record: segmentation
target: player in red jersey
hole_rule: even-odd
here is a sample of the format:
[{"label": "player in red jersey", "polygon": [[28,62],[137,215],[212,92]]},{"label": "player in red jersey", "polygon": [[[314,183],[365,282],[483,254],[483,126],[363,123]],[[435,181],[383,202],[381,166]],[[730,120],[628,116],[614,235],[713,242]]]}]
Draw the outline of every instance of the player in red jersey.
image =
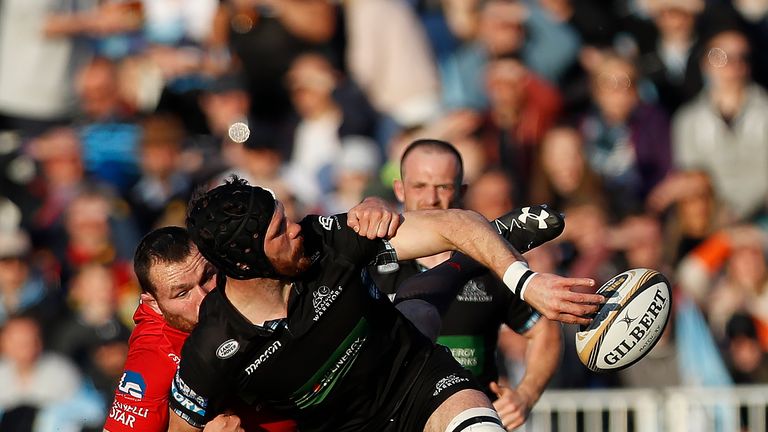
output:
[{"label": "player in red jersey", "polygon": [[[129,350],[123,374],[117,388],[114,401],[108,413],[104,430],[111,432],[143,432],[166,431],[168,423],[168,406],[171,383],[179,362],[181,349],[186,338],[197,322],[197,311],[203,298],[215,285],[216,269],[201,256],[184,228],[166,227],[154,231],[145,237],[137,249],[134,266],[142,288],[141,302],[134,315],[135,328],[129,342]],[[280,432],[292,432],[297,430],[293,421],[278,418],[257,407],[237,409],[233,401],[233,410],[237,415],[221,415],[210,421],[205,430],[211,432],[261,431]]]}]

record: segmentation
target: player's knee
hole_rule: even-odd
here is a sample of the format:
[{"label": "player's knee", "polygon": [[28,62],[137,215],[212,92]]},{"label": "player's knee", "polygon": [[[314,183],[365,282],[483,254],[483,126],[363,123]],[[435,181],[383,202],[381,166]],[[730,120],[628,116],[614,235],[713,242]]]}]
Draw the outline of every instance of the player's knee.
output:
[{"label": "player's knee", "polygon": [[460,413],[451,421],[446,429],[446,432],[497,432],[506,431],[500,418],[495,410],[488,408],[472,408],[464,410]]}]

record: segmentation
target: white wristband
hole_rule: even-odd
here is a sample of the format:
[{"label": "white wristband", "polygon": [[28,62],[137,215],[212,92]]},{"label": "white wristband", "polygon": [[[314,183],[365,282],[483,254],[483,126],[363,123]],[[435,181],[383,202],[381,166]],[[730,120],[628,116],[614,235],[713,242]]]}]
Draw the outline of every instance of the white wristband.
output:
[{"label": "white wristband", "polygon": [[530,270],[525,262],[521,261],[514,261],[506,270],[503,277],[503,281],[510,290],[524,300],[523,296],[531,279],[536,273]]}]

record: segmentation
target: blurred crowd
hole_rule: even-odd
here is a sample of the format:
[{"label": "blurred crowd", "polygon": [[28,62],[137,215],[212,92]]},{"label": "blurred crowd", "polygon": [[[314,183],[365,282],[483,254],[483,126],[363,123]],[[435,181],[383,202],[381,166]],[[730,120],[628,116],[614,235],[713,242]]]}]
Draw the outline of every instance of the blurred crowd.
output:
[{"label": "blurred crowd", "polygon": [[[579,364],[572,342],[576,327],[566,327],[565,358],[551,387],[584,388],[768,383],[768,236],[768,55],[768,9],[766,0],[6,0],[0,2],[0,386],[0,430],[45,430],[98,430],[120,379],[139,291],[130,262],[139,238],[156,226],[183,225],[186,202],[195,188],[215,185],[232,172],[275,191],[292,217],[344,212],[366,196],[377,195],[396,202],[390,186],[399,173],[399,157],[406,145],[417,138],[436,138],[452,142],[463,156],[468,189],[463,205],[492,219],[519,205],[546,203],[566,215],[566,230],[560,239],[527,254],[532,269],[603,281],[628,268],[645,267],[661,270],[674,285],[674,312],[666,334],[645,360],[620,373],[595,375]],[[524,345],[514,333],[503,328],[499,354],[512,383],[519,374]]]}]

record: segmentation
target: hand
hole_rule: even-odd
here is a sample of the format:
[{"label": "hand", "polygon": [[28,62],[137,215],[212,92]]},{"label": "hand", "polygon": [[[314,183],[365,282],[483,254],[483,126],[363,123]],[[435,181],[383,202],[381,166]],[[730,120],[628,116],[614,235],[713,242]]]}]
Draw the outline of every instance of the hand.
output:
[{"label": "hand", "polygon": [[533,406],[534,400],[524,392],[504,386],[500,386],[495,382],[490,382],[490,388],[497,396],[497,400],[493,402],[494,409],[498,412],[504,426],[508,430],[512,430],[523,424],[526,420]]},{"label": "hand", "polygon": [[233,414],[224,413],[219,415],[209,422],[208,422],[202,432],[244,432],[244,430],[241,426],[241,421],[239,417]]},{"label": "hand", "polygon": [[539,273],[532,277],[524,294],[524,300],[548,319],[569,323],[586,325],[591,322],[590,315],[596,313],[600,304],[604,303],[605,299],[602,295],[594,294],[594,280],[586,278],[566,278],[546,273]]},{"label": "hand", "polygon": [[348,212],[347,225],[361,236],[367,237],[368,239],[385,238],[391,238],[396,232],[401,222],[400,214],[396,211],[383,199],[376,197],[368,197]]}]

